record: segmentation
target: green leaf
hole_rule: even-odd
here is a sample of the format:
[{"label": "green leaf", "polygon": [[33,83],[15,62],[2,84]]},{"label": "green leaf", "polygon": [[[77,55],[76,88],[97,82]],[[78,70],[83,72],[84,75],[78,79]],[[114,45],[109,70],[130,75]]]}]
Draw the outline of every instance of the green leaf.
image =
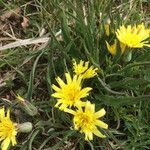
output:
[{"label": "green leaf", "polygon": [[41,56],[42,56],[45,51],[42,51],[37,57],[33,65],[33,67],[30,74],[30,77],[28,89],[26,99],[30,101],[31,101],[33,90],[33,84],[35,75],[35,71],[39,60]]},{"label": "green leaf", "polygon": [[118,107],[127,105],[131,105],[135,104],[140,101],[143,101],[150,100],[150,95],[145,95],[136,97],[128,96],[124,97],[126,96],[117,96],[116,98],[116,96],[100,95],[95,95],[95,99],[97,99],[97,101],[100,101],[106,105],[111,106]]}]

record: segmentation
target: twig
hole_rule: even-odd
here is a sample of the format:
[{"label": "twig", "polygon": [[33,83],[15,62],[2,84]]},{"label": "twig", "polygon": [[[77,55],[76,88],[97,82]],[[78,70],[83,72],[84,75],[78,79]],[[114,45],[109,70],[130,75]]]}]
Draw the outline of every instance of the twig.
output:
[{"label": "twig", "polygon": [[[40,37],[38,38],[33,38],[21,40],[22,39],[17,39],[17,41],[7,44],[3,46],[0,46],[0,51],[2,51],[8,49],[17,47],[24,46],[32,44],[45,43],[47,43],[50,39],[50,37]],[[62,40],[61,33],[63,32],[60,30],[56,33],[55,34],[56,39],[61,40]]]},{"label": "twig", "polygon": [[10,43],[6,45],[0,47],[0,51],[8,49],[17,47],[22,46],[33,44],[41,43],[45,43],[49,41],[47,40],[51,39],[48,37],[44,37],[42,38],[37,38],[33,39],[33,38],[23,40],[19,40],[15,42]]}]

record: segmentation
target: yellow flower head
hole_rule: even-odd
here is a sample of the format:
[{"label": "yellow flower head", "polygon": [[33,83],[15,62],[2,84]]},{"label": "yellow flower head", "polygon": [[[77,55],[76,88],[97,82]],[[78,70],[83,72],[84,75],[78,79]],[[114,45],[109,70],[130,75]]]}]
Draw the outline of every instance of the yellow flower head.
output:
[{"label": "yellow flower head", "polygon": [[98,129],[97,127],[100,127],[106,129],[108,128],[108,125],[105,123],[99,120],[99,118],[105,115],[105,113],[106,113],[104,109],[98,110],[100,111],[95,112],[95,104],[92,104],[88,101],[86,101],[84,105],[84,107],[80,106],[79,106],[77,110],[75,111],[71,109],[65,109],[65,113],[66,112],[70,113],[75,116],[74,117],[73,119],[74,125],[75,130],[79,130],[80,132],[85,134],[85,140],[93,140],[93,134],[94,134],[99,137],[103,138],[107,137],[101,133]]},{"label": "yellow flower head", "polygon": [[148,40],[146,39],[148,39],[150,34],[150,30],[145,28],[144,24],[143,23],[137,26],[133,26],[129,25],[126,27],[123,25],[118,29],[117,30],[116,35],[119,41],[125,45],[131,48],[143,48],[141,47],[146,46],[150,47],[150,44],[148,44]]},{"label": "yellow flower head", "polygon": [[97,75],[97,72],[98,68],[94,68],[94,66],[91,66],[90,68],[85,71],[86,72],[82,74],[82,78],[85,79],[92,78]]},{"label": "yellow flower head", "polygon": [[67,83],[64,83],[63,80],[58,77],[56,79],[57,83],[58,81],[59,87],[55,86],[57,85],[52,85],[52,87],[56,92],[51,95],[59,100],[57,102],[55,106],[55,107],[59,107],[59,109],[63,110],[69,106],[69,107],[74,106],[82,105],[82,103],[81,99],[88,96],[89,95],[89,91],[93,90],[91,89],[93,88],[87,87],[82,89],[81,85],[82,77],[80,76],[76,76],[78,75],[73,76],[73,80],[71,77],[69,73],[67,73],[65,74]]},{"label": "yellow flower head", "polygon": [[106,40],[106,45],[109,52],[113,55],[117,54],[116,53],[117,42],[116,39],[113,45],[110,45]]},{"label": "yellow flower head", "polygon": [[[115,40],[114,44],[110,45],[106,40],[106,45],[109,52],[113,55],[115,55],[117,50],[117,41]],[[122,55],[125,51],[126,46],[122,43],[120,42],[121,53]]]},{"label": "yellow flower head", "polygon": [[89,62],[88,61],[86,62],[82,61],[81,59],[78,65],[77,63],[74,59],[73,62],[73,68],[76,75],[81,75],[83,79],[86,79],[91,78],[97,75],[97,72],[98,68],[94,68],[94,66],[91,66],[89,69]]},{"label": "yellow flower head", "polygon": [[7,150],[7,149],[9,146],[11,142],[13,146],[16,145],[16,138],[17,132],[16,123],[13,123],[10,119],[10,110],[8,110],[6,115],[5,116],[5,112],[4,108],[0,108],[0,141],[3,141],[1,145],[1,149],[3,150]]},{"label": "yellow flower head", "polygon": [[89,62],[85,62],[81,60],[78,65],[77,63],[73,58],[73,65],[74,73],[75,71],[76,75],[80,75],[85,72],[88,68],[89,64]]}]

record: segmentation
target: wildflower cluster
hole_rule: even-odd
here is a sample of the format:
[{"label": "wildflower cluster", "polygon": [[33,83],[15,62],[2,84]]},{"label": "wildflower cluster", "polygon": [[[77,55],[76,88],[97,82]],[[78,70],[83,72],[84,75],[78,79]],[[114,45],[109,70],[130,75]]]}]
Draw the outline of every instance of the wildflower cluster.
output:
[{"label": "wildflower cluster", "polygon": [[[120,46],[121,54],[124,54],[128,49],[135,48],[141,48],[145,46],[146,46],[150,47],[150,44],[148,44],[148,39],[150,35],[150,30],[145,28],[145,27],[143,23],[136,26],[135,24],[134,26],[128,25],[126,28],[124,25],[120,26],[120,28],[115,32],[116,36],[116,39],[115,39],[113,44],[111,46],[106,40],[106,45],[109,52],[113,55],[115,55],[117,51],[117,44],[118,42]],[[105,24],[105,29],[107,37],[108,36],[110,36],[110,31],[108,23],[107,26]]]},{"label": "wildflower cluster", "polygon": [[92,89],[91,87],[87,87],[83,88],[82,85],[84,79],[92,78],[93,77],[97,75],[98,68],[96,68],[93,66],[89,66],[89,62],[80,61],[78,65],[74,59],[73,61],[73,72],[75,73],[72,78],[69,72],[65,74],[66,79],[66,83],[59,77],[56,78],[56,80],[59,85],[59,87],[55,86],[57,85],[52,85],[53,90],[54,88],[55,93],[52,94],[53,97],[57,98],[57,102],[55,106],[56,107],[63,111],[64,111],[73,115],[73,120],[74,128],[75,130],[79,130],[80,132],[85,134],[85,140],[92,140],[93,138],[93,134],[94,134],[99,137],[104,138],[105,136],[99,131],[97,127],[100,127],[106,129],[108,128],[108,125],[98,119],[103,116],[104,116],[106,112],[105,111],[104,109],[98,110],[100,111],[95,112],[95,104],[93,104],[89,101],[81,101],[89,95],[89,93]]},{"label": "wildflower cluster", "polygon": [[[72,64],[73,71],[73,75],[69,72],[65,73],[65,77],[66,81],[64,81],[59,77],[55,78],[58,85],[52,85],[53,92],[52,96],[57,99],[55,107],[63,111],[72,115],[73,117],[72,121],[74,125],[74,129],[85,135],[85,140],[93,140],[93,134],[99,137],[103,138],[107,137],[99,131],[99,127],[104,129],[108,129],[108,125],[99,119],[107,113],[104,108],[97,111],[95,109],[95,104],[90,102],[87,98],[92,90],[92,87],[83,87],[84,80],[92,78],[96,76],[99,70],[89,63],[81,60],[78,64],[74,58]],[[111,33],[115,34],[115,38],[112,45],[109,45],[110,41],[106,41],[106,46],[108,50],[113,56],[116,55],[119,45],[121,55],[123,55],[129,51],[131,51],[131,48],[141,48],[145,46],[150,47],[148,39],[150,35],[150,29],[146,29],[143,23],[141,24],[132,26],[128,25],[127,27],[123,25],[115,31],[111,31],[109,24],[105,25],[105,34],[109,37]],[[4,107],[0,107],[0,132],[1,150],[7,150],[11,144],[13,146],[17,144],[16,137],[18,132],[22,132],[26,133],[32,131],[32,124],[29,122],[27,122],[20,124],[13,122],[10,117],[10,110],[5,111]],[[28,101],[18,95],[17,97],[18,103],[23,110],[29,115],[32,116],[37,115],[38,111],[36,107]]]}]

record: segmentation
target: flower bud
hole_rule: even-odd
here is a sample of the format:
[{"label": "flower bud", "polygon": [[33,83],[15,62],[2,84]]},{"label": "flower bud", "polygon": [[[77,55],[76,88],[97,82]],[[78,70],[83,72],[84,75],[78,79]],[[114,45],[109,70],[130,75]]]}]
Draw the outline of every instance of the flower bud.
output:
[{"label": "flower bud", "polygon": [[17,126],[18,132],[27,133],[31,132],[33,127],[32,123],[28,122],[24,122],[26,123],[18,124]]},{"label": "flower bud", "polygon": [[132,57],[132,51],[130,50],[126,50],[124,56],[124,61],[127,62],[131,61]]},{"label": "flower bud", "polygon": [[38,112],[36,107],[31,103],[25,99],[18,95],[16,98],[17,98],[19,104],[24,111],[31,116],[33,116],[37,114]]}]

